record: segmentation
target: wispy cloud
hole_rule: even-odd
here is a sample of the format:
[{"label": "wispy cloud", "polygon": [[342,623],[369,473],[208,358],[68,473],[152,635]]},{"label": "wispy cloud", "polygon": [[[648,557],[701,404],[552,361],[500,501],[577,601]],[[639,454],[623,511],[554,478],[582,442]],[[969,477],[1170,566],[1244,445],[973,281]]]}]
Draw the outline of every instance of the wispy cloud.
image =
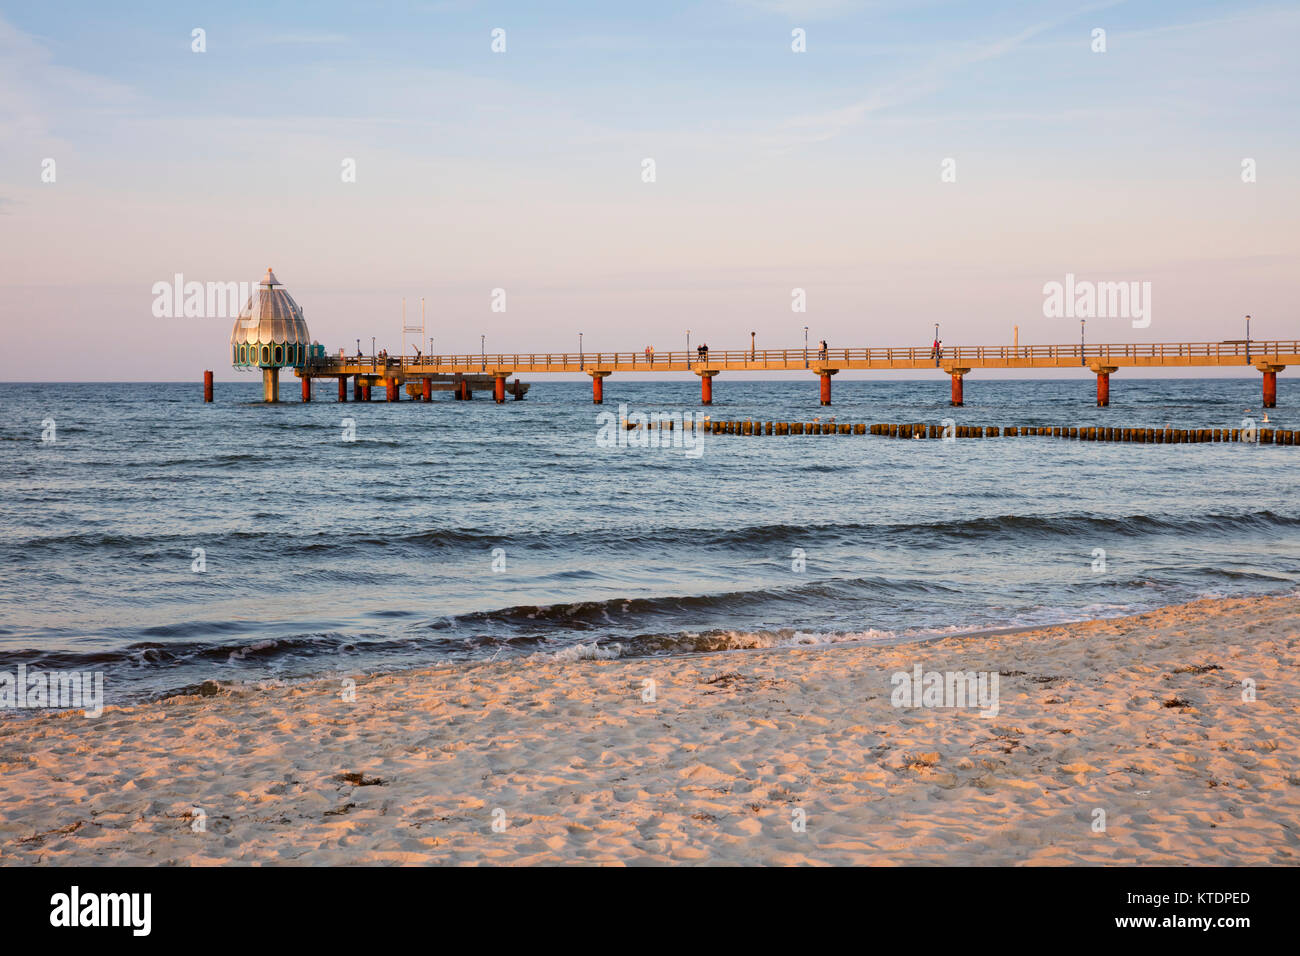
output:
[{"label": "wispy cloud", "polygon": [[339,44],[348,42],[349,38],[343,34],[323,33],[295,33],[293,34],[265,35],[254,38],[252,42],[256,45],[324,45]]},{"label": "wispy cloud", "polygon": [[50,117],[58,115],[60,121],[57,125],[76,126],[75,115],[87,111],[120,109],[137,101],[134,92],[127,86],[109,79],[56,63],[46,46],[36,37],[24,32],[0,17],[0,140],[18,141],[38,139],[53,134],[56,124]]},{"label": "wispy cloud", "polygon": [[906,104],[941,91],[962,71],[972,66],[1005,56],[1041,34],[1087,13],[1116,6],[1126,0],[1104,0],[1104,2],[1090,4],[1064,15],[1038,22],[1010,35],[975,46],[962,48],[934,58],[924,66],[897,80],[882,85],[857,101],[841,107],[792,119],[788,125],[791,131],[790,145],[828,140],[859,124],[871,114]]},{"label": "wispy cloud", "polygon": [[796,18],[813,19],[837,16],[872,6],[880,6],[864,0],[730,0],[734,5],[763,12]]}]

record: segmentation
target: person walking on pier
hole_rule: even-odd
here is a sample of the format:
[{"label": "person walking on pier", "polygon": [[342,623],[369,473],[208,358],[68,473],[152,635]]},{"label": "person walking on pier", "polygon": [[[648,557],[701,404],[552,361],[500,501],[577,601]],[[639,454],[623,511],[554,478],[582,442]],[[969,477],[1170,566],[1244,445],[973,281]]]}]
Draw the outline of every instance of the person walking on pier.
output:
[{"label": "person walking on pier", "polygon": [[942,350],[942,341],[936,337],[932,346],[932,353],[931,357],[935,360],[935,364],[936,368],[940,366],[940,362]]},{"label": "person walking on pier", "polygon": [[819,344],[819,358],[825,361],[828,357],[828,346],[826,340],[822,339]]}]

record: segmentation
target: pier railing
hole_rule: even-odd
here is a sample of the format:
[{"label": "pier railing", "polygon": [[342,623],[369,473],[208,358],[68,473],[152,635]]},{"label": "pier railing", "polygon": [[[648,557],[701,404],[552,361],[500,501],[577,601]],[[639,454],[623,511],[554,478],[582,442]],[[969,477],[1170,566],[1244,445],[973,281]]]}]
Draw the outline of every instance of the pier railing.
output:
[{"label": "pier railing", "polygon": [[327,368],[340,366],[372,370],[376,374],[394,371],[410,374],[413,370],[461,373],[506,368],[537,372],[586,370],[659,371],[706,368],[791,370],[819,365],[854,367],[922,367],[926,366],[1027,367],[1094,363],[1151,364],[1243,365],[1258,361],[1282,361],[1300,356],[1300,340],[1167,343],[1134,343],[1051,345],[945,346],[937,353],[929,347],[751,349],[654,352],[539,352],[439,354],[412,356],[332,356],[312,361],[311,366]]}]

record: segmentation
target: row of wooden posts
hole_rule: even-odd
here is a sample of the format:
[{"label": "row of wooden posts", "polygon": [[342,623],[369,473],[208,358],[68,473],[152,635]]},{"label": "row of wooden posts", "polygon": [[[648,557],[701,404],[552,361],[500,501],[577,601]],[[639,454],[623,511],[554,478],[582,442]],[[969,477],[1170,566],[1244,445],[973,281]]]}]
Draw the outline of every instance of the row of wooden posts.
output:
[{"label": "row of wooden posts", "polygon": [[1296,445],[1300,432],[1270,429],[1160,429],[1104,427],[1028,426],[984,426],[956,425],[948,426],[920,423],[893,424],[889,423],[779,422],[744,420],[736,421],[710,420],[703,423],[703,429],[713,434],[734,435],[801,435],[805,434],[874,435],[893,438],[914,439],[1021,437],[1051,437],[1088,441],[1169,444],[1221,442],[1256,442],[1264,444]]}]

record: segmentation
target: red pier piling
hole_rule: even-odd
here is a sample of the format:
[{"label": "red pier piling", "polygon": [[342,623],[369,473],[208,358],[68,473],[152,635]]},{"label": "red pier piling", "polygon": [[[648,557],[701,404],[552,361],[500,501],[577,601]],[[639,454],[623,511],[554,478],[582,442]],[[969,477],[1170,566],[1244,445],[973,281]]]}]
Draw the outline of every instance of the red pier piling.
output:
[{"label": "red pier piling", "polygon": [[304,402],[310,402],[312,398],[311,376],[303,376],[301,379],[301,400]]},{"label": "red pier piling", "polygon": [[388,402],[395,402],[399,401],[399,388],[396,378],[388,378],[386,381],[386,398]]},{"label": "red pier piling", "polygon": [[213,403],[213,372],[210,370],[205,370],[204,375],[204,403]]},{"label": "red pier piling", "polygon": [[1094,362],[1089,366],[1097,377],[1097,407],[1108,407],[1110,402],[1109,376],[1118,370],[1117,367],[1104,365]]},{"label": "red pier piling", "polygon": [[711,370],[702,370],[697,372],[701,378],[701,404],[707,406],[712,405],[712,379],[718,372]]},{"label": "red pier piling", "polygon": [[425,376],[422,380],[422,398],[424,402],[431,402],[432,386],[431,378]]},{"label": "red pier piling", "polygon": [[951,395],[950,404],[955,407],[961,407],[964,403],[964,396],[963,383],[964,375],[971,370],[968,368],[948,368],[951,379]]},{"label": "red pier piling", "polygon": [[497,404],[505,403],[505,376],[501,375],[496,375],[494,382],[494,399]]},{"label": "red pier piling", "polygon": [[1263,370],[1263,407],[1268,408],[1272,408],[1276,407],[1277,381],[1277,369],[1270,367]]},{"label": "red pier piling", "polygon": [[337,380],[338,388],[338,402],[343,403],[347,403],[347,380],[345,376],[339,376]]},{"label": "red pier piling", "polygon": [[831,372],[823,370],[820,374],[820,405],[829,407],[832,403],[832,387]]}]

